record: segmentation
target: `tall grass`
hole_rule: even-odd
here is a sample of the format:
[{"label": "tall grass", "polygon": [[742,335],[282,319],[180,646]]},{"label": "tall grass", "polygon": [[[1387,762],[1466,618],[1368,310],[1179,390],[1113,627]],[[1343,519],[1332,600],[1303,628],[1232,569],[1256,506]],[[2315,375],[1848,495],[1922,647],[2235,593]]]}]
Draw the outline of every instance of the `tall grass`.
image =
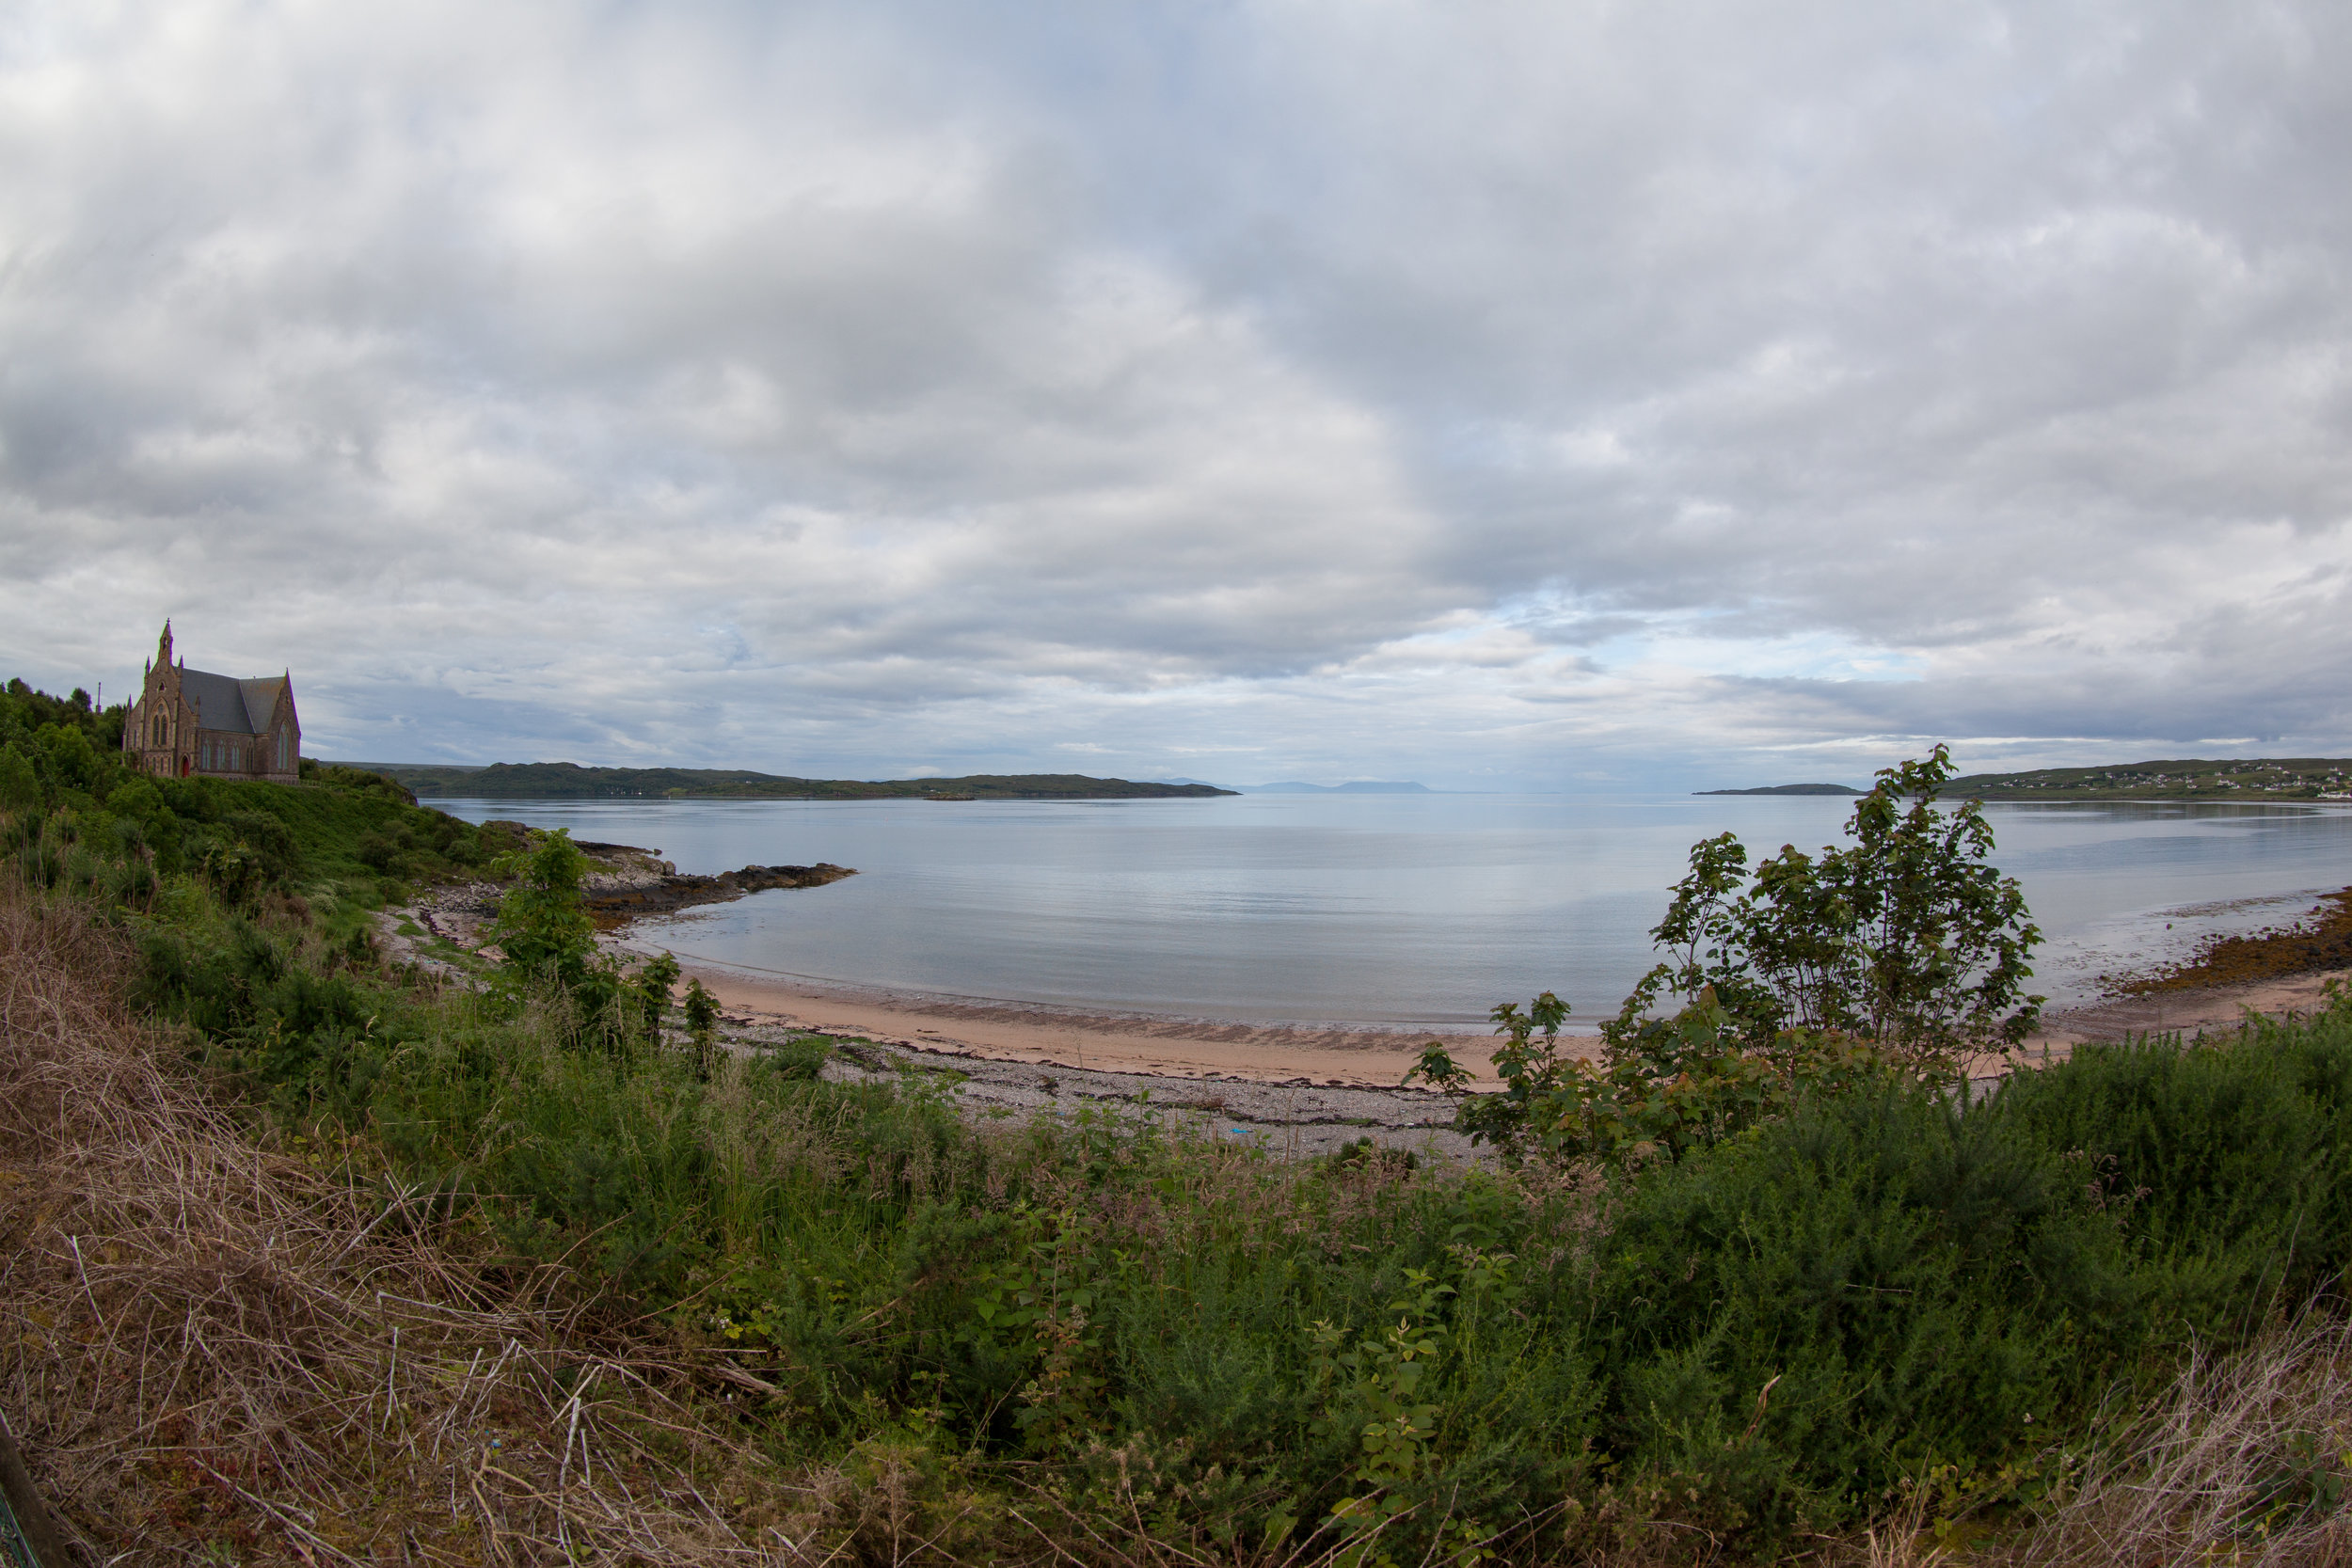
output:
[{"label": "tall grass", "polygon": [[2311,1314],[2271,1330],[2236,1354],[2198,1349],[2173,1382],[2093,1451],[2069,1497],[2032,1529],[1982,1553],[1989,1560],[2026,1568],[2109,1562],[2173,1568],[2226,1563],[2251,1568],[2322,1568],[2352,1562],[2352,1517],[2344,1513],[2347,1434],[2352,1434],[2352,1334],[2341,1319]]},{"label": "tall grass", "polygon": [[681,1373],[643,1336],[582,1334],[562,1269],[484,1272],[466,1251],[439,1244],[417,1194],[389,1170],[376,1186],[354,1184],[350,1162],[303,1139],[264,1149],[199,1090],[164,1037],[122,1009],[135,958],[74,906],[37,903],[0,879],[0,1395],[55,1506],[112,1560],[338,1560],[421,1554],[436,1541],[463,1560],[691,1562],[770,1559],[698,1491],[758,1456],[739,1437],[696,1416]]}]

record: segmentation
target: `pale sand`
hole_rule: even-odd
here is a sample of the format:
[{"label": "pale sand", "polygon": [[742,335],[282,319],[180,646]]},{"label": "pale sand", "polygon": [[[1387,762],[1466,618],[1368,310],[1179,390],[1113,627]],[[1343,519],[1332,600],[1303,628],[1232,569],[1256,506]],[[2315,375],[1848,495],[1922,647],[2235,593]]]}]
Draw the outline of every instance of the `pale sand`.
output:
[{"label": "pale sand", "polygon": [[2273,1019],[2292,1013],[2309,1016],[2324,1006],[2324,987],[2332,980],[2352,987],[2352,970],[2334,970],[2247,984],[2157,991],[2047,1014],[2028,1051],[2046,1047],[2058,1053],[2077,1043],[2118,1039],[2141,1034],[2217,1032],[2235,1027],[2249,1011]]},{"label": "pale sand", "polygon": [[[1487,1087],[1496,1083],[1487,1061],[1496,1042],[1490,1034],[1256,1025],[1052,1009],[948,999],[930,1000],[830,990],[703,965],[688,965],[729,1011],[805,1029],[1009,1061],[1197,1078],[1214,1076],[1257,1082],[1395,1085],[1429,1041],[1437,1038]],[[1570,1048],[1580,1053],[1596,1050],[1597,1039],[1580,1036]]]},{"label": "pale sand", "polygon": [[[843,991],[702,965],[689,965],[729,1011],[800,1028],[1006,1061],[1194,1078],[1217,1077],[1257,1082],[1394,1085],[1431,1038],[1439,1040],[1486,1089],[1498,1085],[1488,1060],[1498,1041],[1488,1033],[1257,1025]],[[2051,1013],[2021,1054],[2025,1062],[2064,1057],[2076,1044],[2151,1032],[2222,1031],[2237,1024],[2249,1010],[2267,1016],[2314,1012],[2322,1004],[2322,988],[2331,977],[2352,985],[2352,971],[2336,971],[2257,984],[2135,997]],[[1566,1054],[1597,1058],[1597,1037],[1564,1037]],[[1995,1075],[2011,1064],[1990,1056],[1969,1064],[1971,1076]]]}]

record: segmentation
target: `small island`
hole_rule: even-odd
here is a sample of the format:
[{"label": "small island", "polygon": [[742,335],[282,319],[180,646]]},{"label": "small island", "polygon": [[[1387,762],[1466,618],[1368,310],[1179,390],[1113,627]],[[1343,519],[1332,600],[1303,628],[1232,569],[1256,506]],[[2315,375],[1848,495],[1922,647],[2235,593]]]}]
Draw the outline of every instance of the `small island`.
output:
[{"label": "small island", "polygon": [[1771,786],[1699,791],[1692,794],[1702,796],[1816,796],[1858,797],[1867,792],[1843,784],[1823,783],[1806,783]]},{"label": "small island", "polygon": [[850,800],[906,799],[956,800],[1090,800],[1204,798],[1239,793],[1205,784],[1168,784],[1073,775],[983,775],[885,781],[817,780],[736,769],[587,768],[564,761],[525,764],[494,764],[484,768],[384,763],[353,764],[398,781],[421,799],[642,799]]}]

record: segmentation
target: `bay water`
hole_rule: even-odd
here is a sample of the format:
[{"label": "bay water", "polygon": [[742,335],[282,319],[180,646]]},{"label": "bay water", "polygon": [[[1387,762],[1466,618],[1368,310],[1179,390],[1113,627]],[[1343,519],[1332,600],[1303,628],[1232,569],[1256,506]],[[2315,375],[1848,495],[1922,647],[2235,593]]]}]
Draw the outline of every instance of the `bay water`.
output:
[{"label": "bay water", "polygon": [[[638,926],[636,941],[752,974],[882,991],[1242,1022],[1455,1027],[1482,1025],[1492,1005],[1552,989],[1575,1006],[1574,1024],[1608,1016],[1655,958],[1648,942],[1693,842],[1730,830],[1756,855],[1842,841],[1851,799],[1808,797],[1274,794],[1197,800],[1025,802],[444,800],[427,802],[470,821],[501,818],[655,849],[685,872],[712,873],[751,864],[839,863],[860,875],[820,889],[772,891]],[[2185,958],[2208,933],[2255,928],[2300,914],[2317,895],[2352,885],[2352,811],[2329,805],[1991,805],[1999,867],[2019,879],[2044,936],[2034,986],[2058,1005],[2091,999],[2103,974]]]}]

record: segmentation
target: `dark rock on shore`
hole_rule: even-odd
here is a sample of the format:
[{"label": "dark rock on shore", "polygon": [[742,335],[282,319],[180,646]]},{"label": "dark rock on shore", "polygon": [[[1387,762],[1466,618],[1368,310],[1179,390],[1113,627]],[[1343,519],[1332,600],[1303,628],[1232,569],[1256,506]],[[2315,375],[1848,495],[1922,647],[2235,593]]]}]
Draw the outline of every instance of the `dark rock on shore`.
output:
[{"label": "dark rock on shore", "polygon": [[2217,986],[2256,984],[2300,974],[2352,968],[2352,887],[2322,897],[2307,916],[2293,924],[2241,935],[2218,935],[2209,939],[2192,959],[2151,974],[2131,978],[2111,988],[2118,996],[2143,996],[2161,991],[2190,990]]},{"label": "dark rock on shore", "polygon": [[696,905],[727,901],[756,892],[778,888],[804,888],[821,886],[856,874],[853,869],[821,862],[815,865],[753,865],[715,876],[669,874],[650,882],[589,890],[584,902],[600,924],[612,924],[644,916],[667,913]]}]

